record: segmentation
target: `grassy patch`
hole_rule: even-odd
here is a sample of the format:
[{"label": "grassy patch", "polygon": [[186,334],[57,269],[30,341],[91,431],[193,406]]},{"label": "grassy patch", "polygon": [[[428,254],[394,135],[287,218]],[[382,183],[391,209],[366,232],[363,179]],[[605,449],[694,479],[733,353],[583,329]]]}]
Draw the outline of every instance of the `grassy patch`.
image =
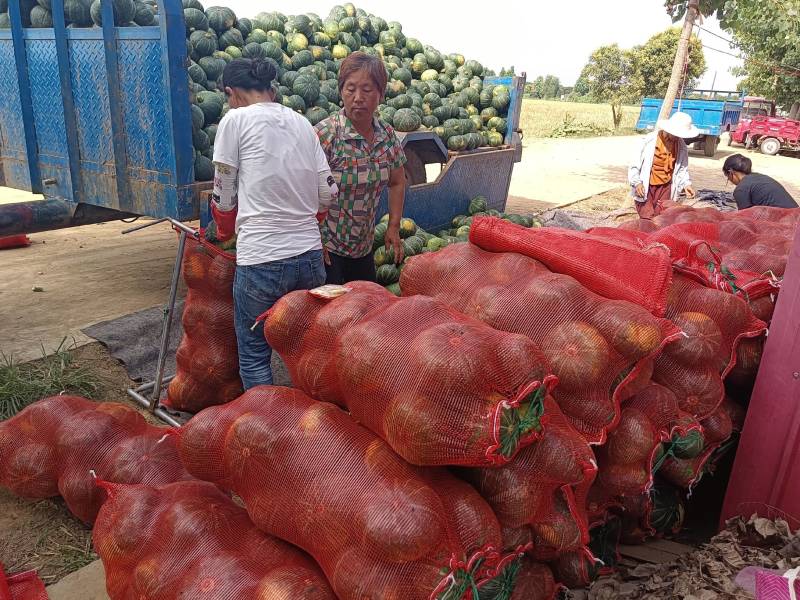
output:
[{"label": "grassy patch", "polygon": [[623,106],[623,118],[620,128],[614,132],[610,104],[591,104],[532,99],[523,99],[520,123],[523,134],[526,138],[536,138],[549,137],[567,121],[571,121],[582,124],[589,131],[588,135],[627,135],[635,133],[635,126],[640,110],[638,106]]},{"label": "grassy patch", "polygon": [[90,396],[97,390],[98,385],[96,377],[86,368],[74,365],[70,350],[75,346],[66,346],[66,337],[54,353],[49,355],[42,349],[43,356],[41,360],[17,364],[11,356],[1,355],[0,360],[0,420],[8,419],[28,405],[44,397],[66,393]]}]

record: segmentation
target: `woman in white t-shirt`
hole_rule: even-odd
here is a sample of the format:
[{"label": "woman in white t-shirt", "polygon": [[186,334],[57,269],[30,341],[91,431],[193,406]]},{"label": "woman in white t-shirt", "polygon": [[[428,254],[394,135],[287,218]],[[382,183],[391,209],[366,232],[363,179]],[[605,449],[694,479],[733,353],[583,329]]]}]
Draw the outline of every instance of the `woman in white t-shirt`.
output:
[{"label": "woman in white t-shirt", "polygon": [[214,148],[215,173],[212,212],[221,242],[237,234],[237,265],[233,291],[240,374],[245,388],[272,384],[271,350],[265,339],[262,324],[252,327],[258,317],[284,295],[293,290],[313,288],[323,284],[326,277],[319,226],[335,191],[328,164],[312,125],[301,115],[274,101],[273,83],[277,68],[269,61],[258,59],[235,59],[226,66],[223,73],[223,86],[231,109],[219,123]]}]

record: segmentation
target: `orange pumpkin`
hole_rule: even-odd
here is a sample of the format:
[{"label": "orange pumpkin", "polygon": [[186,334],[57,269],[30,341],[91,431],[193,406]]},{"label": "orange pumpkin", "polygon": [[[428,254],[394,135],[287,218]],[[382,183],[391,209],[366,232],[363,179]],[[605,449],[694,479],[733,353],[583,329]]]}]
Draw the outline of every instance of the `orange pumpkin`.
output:
[{"label": "orange pumpkin", "polygon": [[582,321],[568,321],[553,329],[543,342],[543,349],[554,372],[559,378],[559,387],[568,390],[579,390],[589,388],[605,374],[609,365],[610,355],[609,345],[597,329]]}]

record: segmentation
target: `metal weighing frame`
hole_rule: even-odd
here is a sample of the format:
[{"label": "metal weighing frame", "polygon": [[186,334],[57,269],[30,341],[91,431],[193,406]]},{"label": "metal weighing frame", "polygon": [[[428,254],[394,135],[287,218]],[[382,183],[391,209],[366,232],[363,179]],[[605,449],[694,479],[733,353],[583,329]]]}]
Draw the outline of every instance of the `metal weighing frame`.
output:
[{"label": "metal weighing frame", "polygon": [[[174,219],[167,217],[149,222],[123,231],[122,234],[129,234],[167,221],[180,233],[177,251],[173,269],[168,300],[163,309],[162,330],[159,351],[154,379],[136,388],[128,388],[127,392],[136,402],[149,410],[154,415],[167,424],[178,428],[183,424],[172,414],[160,406],[160,398],[163,387],[173,379],[174,375],[165,376],[164,371],[177,294],[181,273],[186,241],[189,236],[199,240],[199,232]],[[152,391],[149,399],[144,395]]]}]

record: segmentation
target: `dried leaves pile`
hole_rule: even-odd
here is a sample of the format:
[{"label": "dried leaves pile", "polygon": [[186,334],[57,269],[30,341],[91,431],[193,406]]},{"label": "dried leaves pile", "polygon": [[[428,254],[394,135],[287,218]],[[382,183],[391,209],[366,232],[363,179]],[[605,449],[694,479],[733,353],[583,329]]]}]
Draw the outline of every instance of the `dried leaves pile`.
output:
[{"label": "dried leaves pile", "polygon": [[[616,575],[596,581],[583,597],[589,600],[634,600],[639,599],[668,600],[740,600],[754,596],[737,586],[734,580],[741,570],[749,566],[785,571],[800,565],[800,531],[792,532],[787,522],[782,520],[771,520],[753,516],[749,521],[734,519],[728,522],[726,529],[696,550],[670,563],[658,564],[642,564],[632,569],[621,567]],[[582,597],[573,593],[572,598]]]}]

